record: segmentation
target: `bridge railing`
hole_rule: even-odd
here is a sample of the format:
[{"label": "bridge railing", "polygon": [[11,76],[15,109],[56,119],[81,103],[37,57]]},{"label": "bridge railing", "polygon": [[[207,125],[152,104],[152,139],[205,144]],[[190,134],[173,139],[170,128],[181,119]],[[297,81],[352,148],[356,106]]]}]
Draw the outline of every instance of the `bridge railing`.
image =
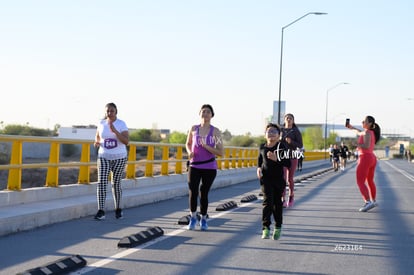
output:
[{"label": "bridge railing", "polygon": [[[65,168],[78,168],[77,184],[90,184],[91,167],[96,167],[96,156],[96,152],[93,147],[93,140],[67,139],[51,137],[39,137],[7,135],[0,135],[0,142],[1,156],[0,170],[8,170],[7,181],[7,190],[15,190],[17,191],[22,189],[22,173],[23,169],[46,168],[46,177],[44,186],[49,187],[59,187],[59,170]],[[186,168],[187,156],[184,144],[174,144],[147,142],[131,142],[128,146],[128,159],[125,174],[126,179],[136,179],[138,170],[143,169],[145,177],[152,177],[159,172],[159,174],[164,176],[172,173],[179,174],[186,172]],[[229,169],[253,167],[257,166],[257,160],[259,151],[257,147],[248,147],[224,146],[224,156],[217,158],[218,169],[223,170]],[[23,153],[24,143],[32,143],[40,148],[40,144],[47,144],[48,156],[48,161],[39,163],[23,163]],[[65,161],[61,160],[61,150],[63,145],[76,145],[81,148],[80,152],[79,161]],[[305,154],[305,161],[311,161],[325,158],[324,152],[306,152]],[[5,148],[10,148],[10,150],[5,150]],[[141,153],[146,156],[141,157]],[[94,156],[95,161],[91,161]]]},{"label": "bridge railing", "polygon": [[[0,135],[0,145],[9,144],[11,148],[9,154],[2,153],[4,161],[4,155],[8,155],[5,162],[9,162],[9,164],[0,164],[0,170],[8,170],[7,190],[22,190],[22,169],[47,168],[45,186],[50,187],[55,187],[59,186],[59,169],[67,167],[79,168],[77,184],[90,184],[90,179],[91,167],[96,167],[96,161],[91,161],[91,155],[93,155],[93,140],[66,139],[49,137],[37,137],[6,135]],[[167,175],[171,173],[181,174],[186,171],[187,156],[185,150],[185,145],[181,144],[173,144],[146,142],[130,142],[128,149],[128,158],[126,170],[126,178],[135,180],[138,167],[144,167],[144,177],[151,177],[155,175],[154,167],[160,168],[160,175]],[[225,155],[217,159],[218,168],[222,170],[236,168],[252,167],[257,166],[258,148],[252,148],[229,146],[224,147]],[[23,163],[23,143],[45,143],[49,144],[49,156],[47,162],[39,163]],[[77,145],[81,147],[80,157],[79,161],[61,161],[61,147],[66,144]],[[137,151],[146,153],[145,158],[137,158]]]}]

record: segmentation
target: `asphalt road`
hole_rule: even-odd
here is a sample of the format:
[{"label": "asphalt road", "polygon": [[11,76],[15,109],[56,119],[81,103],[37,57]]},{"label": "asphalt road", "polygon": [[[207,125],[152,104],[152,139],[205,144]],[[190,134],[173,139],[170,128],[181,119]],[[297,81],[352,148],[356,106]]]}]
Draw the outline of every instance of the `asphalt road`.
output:
[{"label": "asphalt road", "polygon": [[[187,231],[184,225],[178,225],[178,219],[188,214],[188,197],[184,197],[124,210],[125,218],[117,221],[112,212],[107,213],[107,220],[95,221],[92,217],[56,224],[31,231],[0,237],[0,274],[14,274],[52,262],[71,255],[81,255],[87,262],[87,266],[72,274],[413,274],[414,236],[414,174],[413,165],[401,160],[383,160],[378,163],[376,178],[378,192],[377,199],[379,206],[366,213],[357,212],[363,203],[355,182],[355,163],[351,164],[344,172],[329,172],[296,185],[296,206],[284,210],[284,223],[282,237],[278,241],[261,239],[261,200],[258,182],[252,181],[214,190],[210,194],[209,231]],[[119,239],[147,229],[149,227],[161,227],[164,235],[142,245],[132,248],[118,248]],[[227,211],[216,211],[216,207],[230,201],[237,201],[237,207]],[[241,198],[252,194],[257,196],[258,200],[241,204]],[[316,168],[307,166],[305,161],[303,173]]]}]

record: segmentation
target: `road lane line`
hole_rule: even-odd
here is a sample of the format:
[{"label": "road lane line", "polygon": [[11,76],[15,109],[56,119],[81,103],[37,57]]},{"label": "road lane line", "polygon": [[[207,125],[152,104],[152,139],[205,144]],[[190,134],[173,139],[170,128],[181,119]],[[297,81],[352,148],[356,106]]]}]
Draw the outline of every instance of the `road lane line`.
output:
[{"label": "road lane line", "polygon": [[[95,269],[102,267],[115,261],[121,259],[150,246],[171,237],[176,236],[188,230],[187,229],[187,225],[182,227],[155,239],[143,244],[138,247],[134,248],[130,248],[106,258],[98,261],[69,274],[76,275],[84,274],[90,272]],[[257,202],[253,201],[254,202],[243,203],[242,206],[227,210],[216,214],[210,217],[209,216],[209,220],[213,220],[241,208],[246,207]]]},{"label": "road lane line", "polygon": [[385,163],[395,170],[400,173],[404,176],[408,178],[409,180],[414,182],[414,176],[410,174],[404,170],[402,170],[398,168],[392,164],[386,161]]}]

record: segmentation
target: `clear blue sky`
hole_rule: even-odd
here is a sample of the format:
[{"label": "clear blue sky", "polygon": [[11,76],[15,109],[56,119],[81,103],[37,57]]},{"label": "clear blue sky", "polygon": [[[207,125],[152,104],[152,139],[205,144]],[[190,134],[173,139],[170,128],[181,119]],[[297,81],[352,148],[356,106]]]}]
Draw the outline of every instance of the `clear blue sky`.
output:
[{"label": "clear blue sky", "polygon": [[287,112],[294,113],[297,123],[324,123],[326,91],[340,82],[347,82],[351,85],[340,85],[329,92],[328,123],[342,124],[347,116],[357,126],[366,114],[373,115],[386,132],[414,135],[414,57],[413,50],[414,2],[410,0],[385,1],[381,0],[314,1],[238,0],[201,0],[60,1],[52,0],[38,1],[0,0],[0,85],[1,97],[0,120],[5,125],[15,123],[50,129],[56,124],[64,126],[96,124],[104,113],[104,104],[114,101],[118,106],[119,116],[131,128],[160,128],[186,132],[191,125],[199,122],[198,112],[201,104],[212,103],[216,113],[212,123],[223,131],[227,129],[234,134],[263,134],[264,119],[272,114],[273,101],[278,99],[281,28],[308,12],[327,12],[324,16],[309,15],[284,30],[282,97],[287,103]]}]

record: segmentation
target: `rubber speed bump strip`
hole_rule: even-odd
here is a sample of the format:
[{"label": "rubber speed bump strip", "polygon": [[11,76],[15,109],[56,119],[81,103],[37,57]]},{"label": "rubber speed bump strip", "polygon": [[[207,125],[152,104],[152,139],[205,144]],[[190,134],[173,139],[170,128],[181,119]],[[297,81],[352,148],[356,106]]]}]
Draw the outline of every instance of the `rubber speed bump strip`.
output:
[{"label": "rubber speed bump strip", "polygon": [[181,225],[188,225],[190,221],[190,217],[192,216],[189,215],[187,215],[182,217],[178,220],[178,224]]},{"label": "rubber speed bump strip", "polygon": [[[178,220],[178,224],[181,225],[188,225],[190,221],[191,215],[185,215],[187,216],[183,216]],[[199,221],[201,218],[201,214],[199,213],[197,213],[197,220]],[[208,214],[207,213],[206,217],[209,218]]]},{"label": "rubber speed bump strip", "polygon": [[118,246],[119,247],[125,247],[129,248],[134,247],[154,239],[163,235],[164,231],[159,227],[150,227],[146,229],[148,230],[138,232],[137,234],[124,237],[119,241]]},{"label": "rubber speed bump strip", "polygon": [[216,209],[216,211],[223,211],[231,209],[237,207],[237,203],[233,201],[229,201],[229,202],[222,204],[218,205]]},{"label": "rubber speed bump strip", "polygon": [[16,273],[19,275],[47,275],[62,274],[66,274],[80,268],[84,267],[87,263],[85,259],[78,255],[72,255],[53,262],[49,263],[44,266],[28,270],[21,273]]},{"label": "rubber speed bump strip", "polygon": [[257,196],[253,195],[247,195],[249,196],[242,197],[241,200],[242,203],[247,202],[249,202],[257,200]]}]

